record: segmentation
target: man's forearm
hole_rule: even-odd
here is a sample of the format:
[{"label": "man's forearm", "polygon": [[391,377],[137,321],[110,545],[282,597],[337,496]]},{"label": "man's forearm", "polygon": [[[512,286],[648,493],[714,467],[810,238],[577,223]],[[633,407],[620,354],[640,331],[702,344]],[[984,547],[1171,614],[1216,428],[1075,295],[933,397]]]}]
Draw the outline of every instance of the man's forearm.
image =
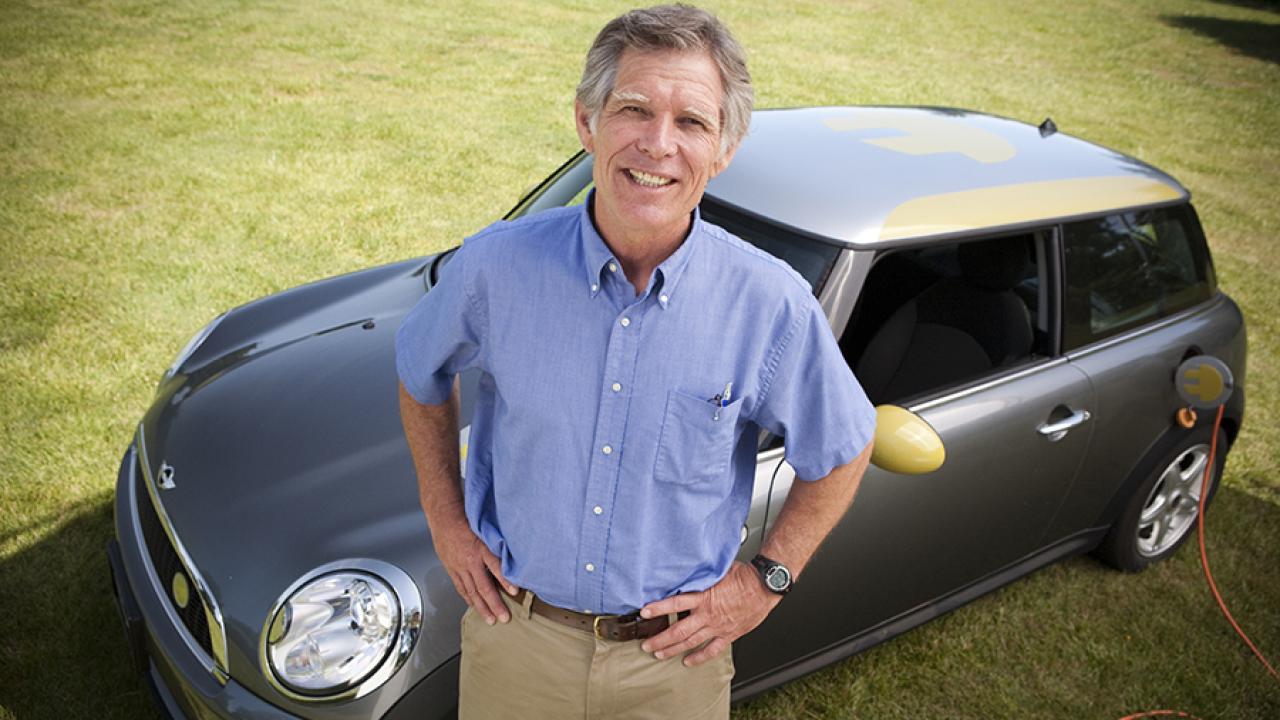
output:
[{"label": "man's forearm", "polygon": [[812,482],[797,480],[793,482],[787,499],[761,549],[762,554],[787,566],[794,577],[798,577],[819,546],[850,506],[870,460],[873,444],[869,444],[853,461],[832,470],[827,476]]},{"label": "man's forearm", "polygon": [[401,417],[410,451],[415,465],[421,505],[433,532],[465,521],[464,504],[460,482],[458,436],[458,395],[455,388],[446,402],[438,405],[427,405],[417,402],[401,385],[399,391]]},{"label": "man's forearm", "polygon": [[399,390],[402,421],[416,469],[421,504],[429,526],[434,549],[460,596],[489,623],[509,621],[510,615],[494,584],[495,579],[514,595],[517,590],[503,576],[500,561],[471,529],[466,519],[459,469],[458,428],[458,394],[456,385],[447,401],[438,405],[425,405],[417,402],[401,385]]}]

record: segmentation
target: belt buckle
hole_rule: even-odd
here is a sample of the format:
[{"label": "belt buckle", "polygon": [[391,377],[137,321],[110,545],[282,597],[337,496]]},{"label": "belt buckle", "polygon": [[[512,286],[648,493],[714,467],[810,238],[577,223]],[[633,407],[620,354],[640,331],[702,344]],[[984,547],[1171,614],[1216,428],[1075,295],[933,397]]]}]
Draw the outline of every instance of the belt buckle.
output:
[{"label": "belt buckle", "polygon": [[600,625],[601,621],[607,617],[603,615],[597,615],[593,617],[592,630],[594,636],[600,639],[607,639],[601,632]]}]

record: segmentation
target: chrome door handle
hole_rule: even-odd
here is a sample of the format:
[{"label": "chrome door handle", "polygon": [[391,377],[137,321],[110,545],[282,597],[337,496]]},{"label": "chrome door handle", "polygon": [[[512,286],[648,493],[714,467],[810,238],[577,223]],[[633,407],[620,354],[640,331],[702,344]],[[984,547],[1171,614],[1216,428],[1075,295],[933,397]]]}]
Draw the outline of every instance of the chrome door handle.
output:
[{"label": "chrome door handle", "polygon": [[1071,430],[1081,425],[1092,417],[1087,410],[1080,409],[1068,417],[1056,422],[1041,424],[1037,429],[1041,435],[1047,437],[1050,442],[1056,442],[1062,439]]}]

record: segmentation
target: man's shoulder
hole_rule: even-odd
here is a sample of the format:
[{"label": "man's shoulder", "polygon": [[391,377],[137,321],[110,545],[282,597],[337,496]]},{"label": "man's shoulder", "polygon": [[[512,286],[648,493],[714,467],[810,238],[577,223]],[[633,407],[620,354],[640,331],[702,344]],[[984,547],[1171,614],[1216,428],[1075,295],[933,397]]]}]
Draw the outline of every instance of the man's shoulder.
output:
[{"label": "man's shoulder", "polygon": [[476,250],[485,249],[511,250],[513,245],[530,244],[545,246],[549,240],[553,240],[558,237],[569,238],[577,231],[582,209],[576,206],[565,206],[546,210],[510,220],[499,220],[482,229],[464,240],[464,245],[472,245]]},{"label": "man's shoulder", "polygon": [[716,264],[722,267],[736,267],[746,272],[741,273],[761,289],[779,292],[790,299],[800,299],[812,295],[812,289],[808,282],[786,262],[710,222],[702,221],[703,229]]}]

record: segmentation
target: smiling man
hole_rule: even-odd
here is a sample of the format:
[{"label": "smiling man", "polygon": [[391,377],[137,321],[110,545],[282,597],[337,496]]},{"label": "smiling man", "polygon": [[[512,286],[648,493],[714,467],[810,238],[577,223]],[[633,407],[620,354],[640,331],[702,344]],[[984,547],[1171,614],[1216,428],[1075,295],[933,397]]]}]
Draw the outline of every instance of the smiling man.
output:
[{"label": "smiling man", "polygon": [[[727,167],[749,124],[753,94],[741,48],[714,15],[678,4],[632,11],[606,24],[589,51],[574,110],[578,135],[592,157],[595,188],[586,203],[496,224],[467,240],[427,296],[407,315],[396,339],[402,415],[435,551],[469,608],[463,619],[459,714],[464,718],[726,718],[733,674],[731,643],[763,622],[851,502],[870,455],[875,414],[841,356],[824,315],[805,281],[783,263],[702,220],[697,209],[708,181]],[[786,457],[804,482],[797,483],[752,564],[735,560],[750,501],[761,428],[785,439]],[[469,367],[482,372],[471,429],[465,484],[459,479],[456,374]]]}]

